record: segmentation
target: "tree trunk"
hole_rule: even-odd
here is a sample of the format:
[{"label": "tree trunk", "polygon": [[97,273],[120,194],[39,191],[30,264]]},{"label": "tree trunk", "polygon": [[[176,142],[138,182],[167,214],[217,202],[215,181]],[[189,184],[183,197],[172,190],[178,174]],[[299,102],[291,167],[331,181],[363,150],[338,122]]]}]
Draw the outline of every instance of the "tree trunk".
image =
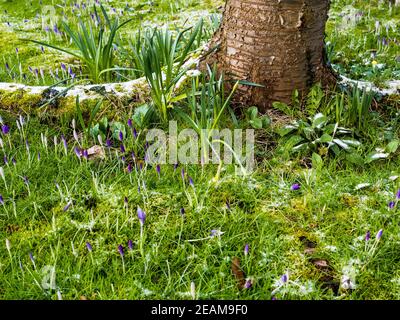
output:
[{"label": "tree trunk", "polygon": [[263,88],[241,85],[237,97],[238,101],[250,105],[257,105],[265,110],[273,101],[290,102],[293,91],[297,89],[300,93],[305,93],[313,83],[327,80],[326,75],[331,75],[325,64],[325,54],[324,45],[325,25],[328,18],[329,0],[227,0],[220,30],[214,36],[209,48],[214,48],[219,45],[217,51],[206,58],[205,62],[209,64],[216,62],[219,68],[230,78],[248,81],[263,85]]}]

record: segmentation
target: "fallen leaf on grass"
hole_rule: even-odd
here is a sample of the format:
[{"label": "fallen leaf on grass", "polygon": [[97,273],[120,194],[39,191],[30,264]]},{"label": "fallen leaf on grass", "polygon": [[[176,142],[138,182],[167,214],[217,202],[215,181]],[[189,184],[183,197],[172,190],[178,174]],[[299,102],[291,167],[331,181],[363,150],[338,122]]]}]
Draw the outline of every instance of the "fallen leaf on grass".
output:
[{"label": "fallen leaf on grass", "polygon": [[99,158],[103,159],[105,156],[105,154],[103,148],[100,146],[97,145],[93,146],[87,150],[88,155],[89,159],[94,159]]},{"label": "fallen leaf on grass", "polygon": [[240,266],[240,259],[236,257],[235,256],[232,260],[232,264],[231,266],[232,272],[238,282],[238,285],[240,289],[244,288],[246,282],[245,275]]}]

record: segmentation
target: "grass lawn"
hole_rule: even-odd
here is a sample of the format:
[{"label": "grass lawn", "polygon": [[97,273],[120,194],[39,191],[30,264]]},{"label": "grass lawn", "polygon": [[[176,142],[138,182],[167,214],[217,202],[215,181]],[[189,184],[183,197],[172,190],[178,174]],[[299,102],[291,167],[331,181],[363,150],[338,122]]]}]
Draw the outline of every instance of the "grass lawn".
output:
[{"label": "grass lawn", "polygon": [[[27,115],[18,110],[1,110],[0,183],[0,299],[332,299],[400,299],[400,240],[399,97],[373,97],[362,91],[324,92],[317,85],[303,104],[294,97],[292,106],[275,105],[271,124],[258,126],[262,118],[240,115],[236,124],[227,109],[221,108],[219,127],[256,129],[256,169],[245,176],[237,175],[237,165],[172,164],[150,165],[144,158],[146,128],[166,128],[160,119],[143,125],[131,104],[107,118],[94,114],[93,123],[77,107],[70,118],[56,118]],[[382,85],[388,79],[399,79],[399,33],[400,7],[391,7],[379,1],[360,1],[334,0],[327,29],[330,60],[336,69],[352,78],[368,80]],[[40,7],[38,1],[2,1],[0,36],[9,39],[0,43],[0,81],[21,81],[30,84],[52,84],[58,81],[51,75],[62,61],[85,74],[85,65],[54,50],[18,40],[25,36],[73,48],[69,41],[41,29],[41,18],[36,16]],[[124,52],[124,46],[141,25],[163,26],[167,21],[175,21],[177,26],[195,25],[199,16],[209,18],[198,44],[206,42],[212,33],[219,2],[205,1],[136,1],[125,9],[126,1],[109,1],[106,7],[109,12],[125,10],[121,17],[134,17],[133,26],[122,32],[115,50],[118,65],[128,64],[129,50]],[[174,107],[187,113],[192,102],[211,103],[204,96],[186,94],[188,99],[174,100]],[[57,16],[64,9],[69,23],[77,23],[70,0],[69,6],[57,8]],[[83,151],[98,145],[97,156],[86,155]],[[184,119],[177,117],[180,129],[191,127]],[[217,91],[214,100],[229,101]],[[23,24],[24,18],[33,21],[29,30]],[[193,80],[194,91],[205,87]],[[284,126],[297,119],[296,128]],[[340,133],[349,138],[334,139]],[[34,69],[45,71],[41,77]],[[135,130],[129,122],[133,117]],[[327,116],[321,121],[320,113]]]}]

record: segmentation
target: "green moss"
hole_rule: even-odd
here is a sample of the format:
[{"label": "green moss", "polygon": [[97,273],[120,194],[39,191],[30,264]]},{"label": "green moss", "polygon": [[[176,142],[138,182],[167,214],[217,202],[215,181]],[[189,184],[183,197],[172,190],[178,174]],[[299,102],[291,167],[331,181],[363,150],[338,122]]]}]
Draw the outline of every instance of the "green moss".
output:
[{"label": "green moss", "polygon": [[40,95],[29,94],[24,90],[20,89],[13,92],[8,92],[0,89],[0,108],[6,110],[12,110],[12,111],[16,110],[20,111],[21,110],[28,113],[32,113],[33,109],[39,106],[42,99]]}]

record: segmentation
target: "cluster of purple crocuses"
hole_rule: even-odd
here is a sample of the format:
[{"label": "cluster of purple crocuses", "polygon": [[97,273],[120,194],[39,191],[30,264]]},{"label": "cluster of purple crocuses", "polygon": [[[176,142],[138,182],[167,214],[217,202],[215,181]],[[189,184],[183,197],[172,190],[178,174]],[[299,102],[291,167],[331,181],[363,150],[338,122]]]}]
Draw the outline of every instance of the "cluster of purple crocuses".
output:
[{"label": "cluster of purple crocuses", "polygon": [[398,189],[397,193],[396,191],[396,196],[394,201],[390,201],[388,205],[389,210],[390,209],[394,209],[397,206],[399,201],[400,201],[400,189]]}]

